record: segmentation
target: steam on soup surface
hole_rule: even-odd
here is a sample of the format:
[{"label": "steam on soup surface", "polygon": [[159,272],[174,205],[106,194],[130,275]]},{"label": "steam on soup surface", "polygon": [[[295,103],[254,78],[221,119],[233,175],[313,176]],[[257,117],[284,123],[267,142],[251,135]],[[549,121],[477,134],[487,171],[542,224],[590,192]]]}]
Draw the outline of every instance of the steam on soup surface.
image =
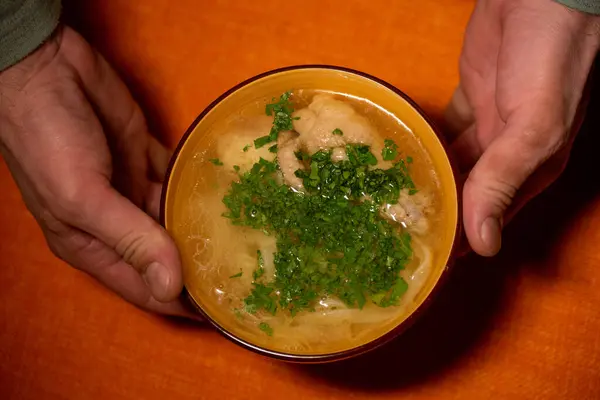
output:
[{"label": "steam on soup surface", "polygon": [[189,226],[188,245],[195,247],[194,262],[184,269],[188,289],[212,318],[229,331],[250,342],[273,350],[296,354],[318,354],[338,352],[364,344],[384,334],[404,319],[414,308],[414,299],[430,274],[442,232],[439,182],[429,157],[412,132],[393,116],[366,100],[324,91],[296,90],[276,98],[252,103],[208,134],[194,165],[202,172],[187,206],[196,219]]}]

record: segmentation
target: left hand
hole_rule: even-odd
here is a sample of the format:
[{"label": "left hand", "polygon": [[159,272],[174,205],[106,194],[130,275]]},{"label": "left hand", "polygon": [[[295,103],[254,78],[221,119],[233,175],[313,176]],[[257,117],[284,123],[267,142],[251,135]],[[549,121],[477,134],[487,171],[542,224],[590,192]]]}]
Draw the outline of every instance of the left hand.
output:
[{"label": "left hand", "polygon": [[123,83],[104,59],[79,35],[68,27],[62,27],[37,50],[22,61],[0,73],[0,150],[21,192],[25,203],[38,222],[52,251],[72,266],[86,272],[125,299],[142,308],[160,313],[195,317],[178,299],[182,289],[182,275],[179,255],[175,244],[164,229],[152,217],[157,218],[162,180],[170,154],[148,131],[143,114]]},{"label": "left hand", "polygon": [[463,215],[465,231],[470,246],[477,253],[484,256],[492,256],[500,250],[502,228],[527,202],[546,188],[562,173],[568,159],[574,136],[577,132],[584,90],[589,72],[600,43],[600,21],[598,17],[572,10],[552,0],[479,0],[467,28],[460,63],[460,83],[447,110],[447,119],[454,133],[451,139],[451,150],[457,156],[460,172],[468,176],[463,189]]}]

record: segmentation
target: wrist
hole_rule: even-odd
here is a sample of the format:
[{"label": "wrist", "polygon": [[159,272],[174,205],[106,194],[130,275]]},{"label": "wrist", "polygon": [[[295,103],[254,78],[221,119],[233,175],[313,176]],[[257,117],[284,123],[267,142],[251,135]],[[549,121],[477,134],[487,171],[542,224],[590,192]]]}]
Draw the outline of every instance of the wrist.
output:
[{"label": "wrist", "polygon": [[[55,62],[59,53],[62,34],[60,26],[45,42],[34,51],[16,64],[0,72],[0,147],[4,147],[4,150],[12,148],[17,138],[13,134],[19,131],[18,126],[14,121],[22,118],[23,114],[27,114],[32,112],[31,108],[35,101],[38,89],[44,90],[44,82],[48,82],[49,78],[36,79],[43,76],[53,75],[49,69]],[[45,73],[47,70],[50,74]]]},{"label": "wrist", "polygon": [[17,63],[33,52],[52,34],[59,22],[61,11],[61,0],[32,0],[10,1],[1,0],[0,5],[0,72]]},{"label": "wrist", "polygon": [[[22,90],[29,81],[38,73],[49,65],[55,58],[59,52],[63,29],[60,25],[38,48],[17,63],[0,72],[0,95],[5,98],[8,92],[18,91]],[[4,104],[0,104],[0,108],[4,107]]]},{"label": "wrist", "polygon": [[570,8],[555,0],[490,0],[490,5],[496,15],[501,15],[504,22],[511,21],[511,26],[521,26],[526,30],[537,30],[540,35],[557,38],[562,38],[565,43],[569,42],[574,46],[573,51],[578,52],[584,49],[589,52],[596,52],[600,44],[600,15],[596,15]]}]

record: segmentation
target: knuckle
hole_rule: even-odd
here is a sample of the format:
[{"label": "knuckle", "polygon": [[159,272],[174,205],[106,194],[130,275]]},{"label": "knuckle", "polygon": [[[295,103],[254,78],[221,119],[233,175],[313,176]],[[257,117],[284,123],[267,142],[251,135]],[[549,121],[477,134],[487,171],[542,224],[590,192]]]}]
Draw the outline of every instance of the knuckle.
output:
[{"label": "knuckle", "polygon": [[132,231],[123,236],[117,243],[114,250],[120,255],[125,262],[133,266],[137,269],[142,264],[145,253],[145,245],[148,238],[147,235],[138,233]]},{"label": "knuckle", "polygon": [[66,226],[58,221],[54,220],[54,222],[48,223],[42,226],[43,233],[50,251],[58,258],[70,264],[71,264],[71,255],[65,244],[69,240],[70,228]]},{"label": "knuckle", "polygon": [[45,209],[40,210],[36,217],[39,223],[44,230],[58,237],[64,236],[68,230],[68,227],[63,223],[49,210],[44,208]]},{"label": "knuckle", "polygon": [[517,193],[519,188],[514,184],[500,177],[498,177],[493,179],[485,178],[475,171],[469,177],[466,184],[472,187],[476,187],[485,198],[492,199],[496,204],[494,205],[503,210],[509,207]]},{"label": "knuckle", "polygon": [[129,139],[135,137],[142,132],[146,131],[146,123],[145,118],[141,110],[137,105],[133,105],[130,113],[127,119],[124,124],[125,128],[123,132],[124,138]]},{"label": "knuckle", "polygon": [[84,186],[78,182],[71,182],[65,181],[60,186],[60,191],[54,194],[53,199],[48,205],[49,211],[60,220],[75,224],[83,217],[86,200],[89,196]]},{"label": "knuckle", "polygon": [[97,260],[96,255],[104,249],[105,245],[98,239],[67,226],[64,226],[62,230],[57,232],[49,229],[44,229],[44,235],[49,248],[54,255],[76,269],[89,272],[97,265],[92,260]]},{"label": "knuckle", "polygon": [[548,157],[556,153],[568,144],[568,130],[562,125],[551,125],[549,126],[536,126],[525,129],[522,132],[520,140],[524,151],[527,152],[536,153],[542,150]]}]

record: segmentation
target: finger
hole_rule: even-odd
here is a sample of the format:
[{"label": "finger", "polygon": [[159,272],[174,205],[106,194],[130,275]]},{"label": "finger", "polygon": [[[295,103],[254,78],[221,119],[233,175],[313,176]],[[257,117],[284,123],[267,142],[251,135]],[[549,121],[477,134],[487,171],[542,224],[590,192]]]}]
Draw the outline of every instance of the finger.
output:
[{"label": "finger", "polygon": [[[148,288],[145,281],[136,270],[120,259],[115,263],[103,268],[88,268],[87,272],[104,285],[131,303],[143,309],[165,315],[179,316],[197,320],[201,319],[198,314],[185,307],[178,298],[168,302],[157,301]],[[115,251],[104,245],[105,247],[102,251]]]},{"label": "finger", "polygon": [[501,244],[501,233],[506,211],[512,203],[519,189],[532,173],[560,148],[564,134],[559,128],[541,129],[526,128],[527,124],[513,124],[507,126],[505,131],[493,142],[479,160],[469,175],[463,190],[463,215],[466,235],[473,250],[482,256],[492,256],[499,251]]},{"label": "finger", "polygon": [[125,140],[140,134],[147,134],[147,130],[140,131],[141,125],[136,120],[139,108],[125,85],[118,75],[100,54],[93,51],[87,42],[75,31],[68,29],[64,33],[63,41],[66,55],[71,63],[75,66],[87,95],[91,102],[97,107],[97,111],[101,116],[109,131]]},{"label": "finger", "polygon": [[186,307],[180,299],[165,303],[157,301],[152,295],[143,279],[137,271],[128,264],[123,261],[119,254],[98,239],[86,233],[55,221],[51,224],[43,223],[44,234],[51,250],[60,258],[72,266],[88,274],[129,302],[141,308],[162,314],[179,316],[198,320],[202,319],[190,307]]},{"label": "finger", "polygon": [[459,171],[464,172],[470,171],[482,154],[483,150],[477,136],[477,127],[475,123],[473,123],[452,142],[449,148],[449,150],[455,157]]},{"label": "finger", "polygon": [[451,142],[470,126],[474,123],[474,113],[472,108],[468,101],[462,86],[460,82],[453,94],[452,98],[445,111],[444,115],[444,119],[446,126],[446,135],[449,142]]},{"label": "finger", "polygon": [[163,182],[167,171],[171,156],[171,152],[156,139],[152,136],[150,136],[148,144],[148,159],[149,159],[152,171],[152,180],[159,182]]},{"label": "finger", "polygon": [[101,55],[93,51],[87,42],[77,33],[70,29],[65,29],[63,36],[64,53],[75,68],[78,73],[86,96],[93,105],[96,114],[100,120],[113,156],[115,171],[115,186],[138,206],[142,206],[142,196],[148,181],[148,143],[150,136],[143,114],[124,83]]},{"label": "finger", "polygon": [[181,266],[176,246],[163,228],[150,217],[111,187],[109,182],[99,180],[95,182],[90,179],[87,183],[84,199],[76,202],[67,208],[76,211],[68,212],[61,216],[62,220],[100,240],[114,250],[125,262],[133,267],[145,280],[154,298],[163,302],[173,301],[181,291],[182,287]]},{"label": "finger", "polygon": [[508,224],[514,217],[526,204],[545,190],[564,172],[568,161],[572,145],[568,145],[538,168],[524,183],[517,193],[511,205],[505,214],[504,223]]},{"label": "finger", "polygon": [[151,183],[148,188],[145,204],[146,207],[145,212],[157,221],[158,221],[160,216],[160,206],[162,191],[162,185],[155,183]]}]

